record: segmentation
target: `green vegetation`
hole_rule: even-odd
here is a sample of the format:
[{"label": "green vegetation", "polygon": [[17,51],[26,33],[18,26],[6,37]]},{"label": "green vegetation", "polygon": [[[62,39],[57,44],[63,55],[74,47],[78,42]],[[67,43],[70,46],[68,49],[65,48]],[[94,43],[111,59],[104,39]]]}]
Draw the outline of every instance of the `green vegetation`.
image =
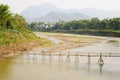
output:
[{"label": "green vegetation", "polygon": [[8,29],[20,31],[24,31],[28,30],[27,24],[24,18],[21,16],[17,14],[14,14],[10,12],[9,7],[10,6],[1,4],[0,7],[0,30]]},{"label": "green vegetation", "polygon": [[115,37],[120,37],[120,31],[108,30],[54,30],[54,32],[59,33],[70,33],[75,34],[88,35],[101,36]]},{"label": "green vegetation", "polygon": [[89,20],[75,20],[67,22],[63,21],[58,22],[54,24],[53,25],[52,27],[48,25],[48,27],[41,27],[41,24],[37,23],[34,22],[29,25],[30,29],[33,30],[43,31],[56,32],[62,32],[69,33],[82,34],[93,35],[108,36],[115,36],[120,37],[120,18],[106,19],[100,20],[97,18],[93,18]]},{"label": "green vegetation", "polygon": [[9,6],[8,5],[0,4],[0,49],[1,51],[12,50],[10,51],[15,50],[19,50],[17,51],[21,50],[22,51],[27,50],[27,46],[28,47],[30,48],[30,44],[32,41],[39,40],[39,38],[35,36],[36,35],[32,33],[28,28],[28,26],[24,18],[21,16],[17,14],[13,14],[9,9]]},{"label": "green vegetation", "polygon": [[22,32],[24,31],[19,32],[21,31],[11,30],[0,30],[0,37],[1,35],[0,40],[0,45],[1,47],[5,47],[13,44],[18,44],[29,41],[29,42],[34,40],[38,38],[31,32],[29,31],[24,32],[26,31]]}]

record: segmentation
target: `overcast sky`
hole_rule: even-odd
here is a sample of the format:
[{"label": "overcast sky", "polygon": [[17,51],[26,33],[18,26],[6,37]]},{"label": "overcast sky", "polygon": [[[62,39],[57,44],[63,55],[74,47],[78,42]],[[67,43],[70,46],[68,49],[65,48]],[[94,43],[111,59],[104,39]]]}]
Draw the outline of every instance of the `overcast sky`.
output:
[{"label": "overcast sky", "polygon": [[55,5],[59,7],[60,8],[66,9],[71,8],[81,9],[84,8],[93,8],[97,9],[112,10],[120,10],[120,0],[0,0],[0,5],[1,3],[8,4],[10,6],[12,11],[16,12],[18,13],[23,11],[21,10],[23,10],[28,7],[32,5],[37,5],[45,3],[50,3]]}]

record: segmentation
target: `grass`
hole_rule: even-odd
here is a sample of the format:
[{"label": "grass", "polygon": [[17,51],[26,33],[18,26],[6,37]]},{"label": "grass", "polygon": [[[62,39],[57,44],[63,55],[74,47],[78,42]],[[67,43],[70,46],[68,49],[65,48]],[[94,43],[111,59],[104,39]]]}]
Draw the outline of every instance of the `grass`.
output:
[{"label": "grass", "polygon": [[78,36],[65,34],[59,33],[40,33],[46,35],[50,37],[54,37],[63,41],[68,42],[77,43],[81,43],[88,42],[86,43],[94,42],[100,39],[98,38],[96,38],[84,36]]},{"label": "grass", "polygon": [[5,47],[13,44],[18,44],[28,41],[32,41],[36,39],[38,39],[32,32],[28,31],[25,32],[21,31],[22,32],[18,31],[20,32],[13,30],[0,30],[0,45],[1,47]]},{"label": "grass", "polygon": [[0,52],[5,51],[25,51],[29,49],[31,49],[35,47],[47,47],[52,45],[52,42],[46,39],[41,38],[37,37],[34,33],[28,30],[27,31],[23,31],[9,30],[0,30]]},{"label": "grass", "polygon": [[39,41],[39,42],[38,46],[42,47],[45,48],[43,47],[48,47],[53,46],[53,43],[49,40],[44,38],[40,38]]}]

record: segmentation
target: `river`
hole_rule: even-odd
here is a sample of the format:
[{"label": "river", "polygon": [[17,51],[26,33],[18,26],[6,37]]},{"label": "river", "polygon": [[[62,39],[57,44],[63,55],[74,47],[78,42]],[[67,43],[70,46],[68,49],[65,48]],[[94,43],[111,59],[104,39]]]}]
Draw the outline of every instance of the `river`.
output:
[{"label": "river", "polygon": [[[116,58],[112,57],[108,58],[108,57],[103,58],[105,63],[106,64],[102,65],[97,64],[97,62],[98,58],[92,58],[92,60],[91,64],[87,64],[87,58],[83,57],[80,57],[80,62],[76,64],[72,61],[69,64],[64,61],[62,62],[58,62],[56,58],[56,60],[52,62],[47,61],[42,61],[41,58],[37,59],[38,60],[33,60],[32,58],[28,60],[26,60],[26,54],[24,54],[24,55],[9,59],[6,59],[0,60],[0,80],[119,80],[120,78],[120,58],[118,57]],[[116,53],[116,54],[120,53],[120,39],[118,38],[107,38],[106,40],[100,43],[95,44],[80,48],[72,49],[71,49],[72,51],[77,50],[81,52],[91,52],[89,53],[95,52]],[[59,41],[55,42],[58,43]]]}]

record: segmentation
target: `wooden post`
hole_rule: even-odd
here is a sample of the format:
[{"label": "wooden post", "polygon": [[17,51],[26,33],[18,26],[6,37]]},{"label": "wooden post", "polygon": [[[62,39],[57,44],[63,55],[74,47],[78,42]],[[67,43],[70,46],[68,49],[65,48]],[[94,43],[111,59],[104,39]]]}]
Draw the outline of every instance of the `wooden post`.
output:
[{"label": "wooden post", "polygon": [[61,54],[59,52],[59,63],[61,59]]},{"label": "wooden post", "polygon": [[102,69],[104,64],[99,64],[100,72],[101,75],[102,73]]},{"label": "wooden post", "polygon": [[61,62],[63,58],[62,59],[62,54],[63,53],[59,52],[59,62]]},{"label": "wooden post", "polygon": [[49,62],[53,61],[52,60],[52,55],[53,54],[49,53]]},{"label": "wooden post", "polygon": [[33,60],[37,60],[37,58],[36,54],[33,54]]},{"label": "wooden post", "polygon": [[30,56],[28,52],[27,54],[27,60],[31,59],[30,58]]},{"label": "wooden post", "polygon": [[92,63],[91,62],[90,54],[88,52],[88,64]]},{"label": "wooden post", "polygon": [[42,53],[42,61],[45,61],[45,53]]},{"label": "wooden post", "polygon": [[70,63],[70,51],[67,56],[66,63]]},{"label": "wooden post", "polygon": [[104,63],[103,59],[102,58],[102,53],[100,53],[100,58],[99,56],[98,64],[103,65]]},{"label": "wooden post", "polygon": [[79,63],[79,55],[77,54],[75,54],[75,63]]}]

